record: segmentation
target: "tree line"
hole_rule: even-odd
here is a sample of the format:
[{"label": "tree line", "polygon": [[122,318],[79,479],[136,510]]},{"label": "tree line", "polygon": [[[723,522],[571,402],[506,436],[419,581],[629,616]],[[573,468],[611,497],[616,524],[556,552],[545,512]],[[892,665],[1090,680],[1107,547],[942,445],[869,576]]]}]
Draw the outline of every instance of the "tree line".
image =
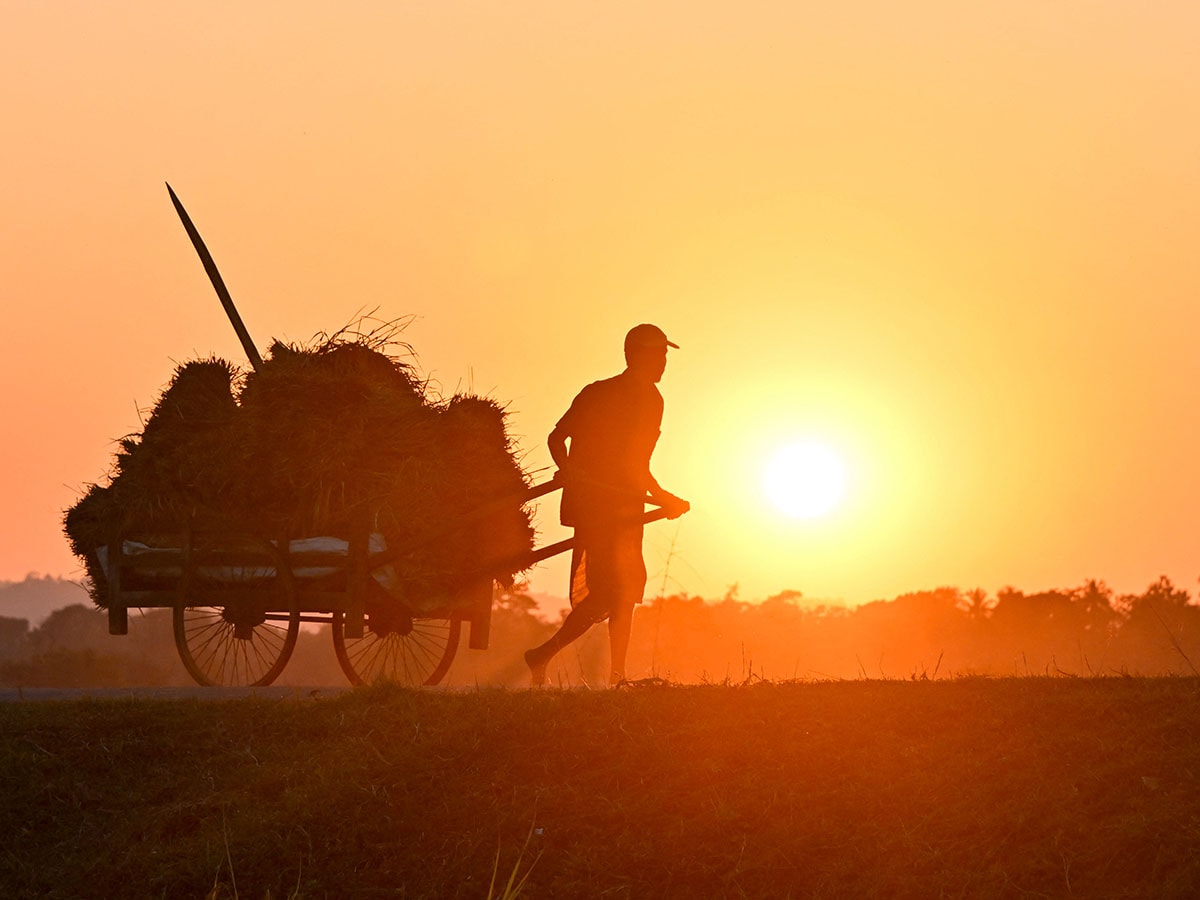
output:
[{"label": "tree line", "polygon": [[[799,591],[786,591],[760,602],[739,601],[734,590],[717,601],[681,593],[650,599],[637,610],[630,653],[631,678],[659,678],[677,682],[877,678],[925,679],[968,676],[1111,676],[1200,675],[1200,604],[1164,576],[1138,594],[1117,594],[1102,581],[1090,580],[1078,587],[1028,593],[1008,586],[991,595],[981,589],[939,587],[852,607],[808,601]],[[132,614],[128,636],[110,637],[105,614],[81,603],[55,611],[35,629],[25,619],[0,617],[0,687],[81,687],[191,684],[174,650],[169,609]],[[446,684],[517,687],[528,680],[521,651],[543,641],[558,626],[527,593],[497,593],[488,651],[467,650],[465,633]],[[302,685],[343,684],[327,628],[303,629],[295,654],[278,683]],[[606,630],[598,626],[554,661],[549,682],[565,686],[602,685],[607,662]]]}]

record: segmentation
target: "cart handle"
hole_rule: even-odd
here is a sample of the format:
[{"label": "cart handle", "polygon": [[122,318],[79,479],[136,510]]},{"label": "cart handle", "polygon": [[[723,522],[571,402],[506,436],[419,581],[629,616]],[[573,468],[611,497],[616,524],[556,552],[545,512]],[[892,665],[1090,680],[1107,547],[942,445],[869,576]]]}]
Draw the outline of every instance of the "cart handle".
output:
[{"label": "cart handle", "polygon": [[519,507],[531,501],[561,488],[562,484],[556,476],[543,483],[529,488],[524,493],[497,498],[469,512],[450,528],[432,535],[428,535],[418,542],[401,548],[390,548],[381,554],[373,555],[371,559],[372,569],[396,562],[421,547],[426,546],[458,528],[466,522],[515,505]]},{"label": "cart handle", "polygon": [[[535,550],[521,560],[526,564],[520,567],[525,568],[574,548],[575,537],[571,537]],[[664,508],[660,507],[645,512],[642,518],[643,525],[668,517],[668,511]]]},{"label": "cart handle", "polygon": [[[517,498],[505,497],[490,502],[474,510],[464,518],[469,519],[485,515],[496,509],[502,509],[510,505],[515,501],[522,505],[564,487],[557,474],[545,482],[528,488],[526,492]],[[531,551],[528,555],[520,558],[518,568],[526,568],[571,549],[575,546],[573,537]],[[395,550],[390,549],[384,553],[372,557],[371,562],[373,568],[395,562],[408,553],[439,538],[440,534],[428,537],[418,544]],[[666,518],[668,514],[666,508],[658,507],[644,513],[642,522],[646,524]],[[645,503],[655,502],[646,494]]]},{"label": "cart handle", "polygon": [[541,484],[529,488],[525,495],[523,503],[531,501],[561,488],[563,485],[557,473],[547,481]]}]

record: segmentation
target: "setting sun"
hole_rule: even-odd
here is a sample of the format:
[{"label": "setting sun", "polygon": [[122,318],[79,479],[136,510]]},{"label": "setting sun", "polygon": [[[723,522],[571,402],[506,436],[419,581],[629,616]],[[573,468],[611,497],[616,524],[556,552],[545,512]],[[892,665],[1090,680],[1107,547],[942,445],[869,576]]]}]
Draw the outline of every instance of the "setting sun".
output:
[{"label": "setting sun", "polygon": [[778,451],[768,463],[763,480],[765,493],[775,507],[789,516],[796,518],[816,518],[834,509],[843,496],[846,478],[845,467],[836,454],[819,444],[805,442],[790,445]]}]

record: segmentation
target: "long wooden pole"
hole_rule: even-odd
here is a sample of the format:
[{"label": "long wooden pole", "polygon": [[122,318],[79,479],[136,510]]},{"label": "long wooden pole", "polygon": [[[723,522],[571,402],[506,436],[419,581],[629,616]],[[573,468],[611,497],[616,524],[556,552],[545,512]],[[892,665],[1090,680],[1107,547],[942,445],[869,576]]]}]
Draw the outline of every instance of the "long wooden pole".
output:
[{"label": "long wooden pole", "polygon": [[[377,568],[387,564],[395,563],[418,550],[446,537],[450,533],[470,521],[509,507],[522,505],[561,488],[562,484],[556,477],[530,488],[522,495],[500,498],[476,509],[464,516],[449,528],[425,537],[415,543],[403,548],[391,548],[370,558],[372,567]],[[527,568],[535,564],[572,549],[574,545],[574,536],[529,552],[517,559],[511,559],[504,563],[519,569]],[[665,508],[657,507],[643,512],[642,523],[647,524],[666,518],[669,514]]]},{"label": "long wooden pole", "polygon": [[[521,560],[523,564],[520,568],[525,568],[572,549],[574,545],[574,536],[535,550]],[[659,507],[644,513],[642,519],[643,524],[648,524],[666,518],[668,514],[667,510]]]},{"label": "long wooden pole", "polygon": [[167,187],[173,204],[216,292],[252,366],[256,370],[261,368],[263,361],[238,312],[212,257],[192,221],[168,182]]}]

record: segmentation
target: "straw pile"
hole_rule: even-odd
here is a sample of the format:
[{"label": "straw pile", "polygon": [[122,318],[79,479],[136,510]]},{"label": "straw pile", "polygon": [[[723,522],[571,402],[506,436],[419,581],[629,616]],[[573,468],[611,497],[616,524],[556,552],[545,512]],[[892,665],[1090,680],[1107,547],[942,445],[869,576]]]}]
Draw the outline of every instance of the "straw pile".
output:
[{"label": "straw pile", "polygon": [[491,399],[459,394],[446,401],[433,398],[408,365],[386,351],[390,342],[373,335],[337,335],[306,347],[274,342],[261,369],[244,375],[228,362],[213,358],[180,365],[139,434],[122,440],[107,485],[93,485],[65,517],[65,530],[75,553],[85,562],[95,603],[106,607],[108,589],[96,552],[119,533],[176,534],[187,528],[254,534],[269,538],[333,535],[347,538],[364,523],[383,534],[390,549],[404,553],[397,564],[405,596],[420,597],[422,607],[451,597],[464,578],[485,573],[510,584],[533,541],[533,529],[521,498],[528,485],[505,429],[505,411]]}]

